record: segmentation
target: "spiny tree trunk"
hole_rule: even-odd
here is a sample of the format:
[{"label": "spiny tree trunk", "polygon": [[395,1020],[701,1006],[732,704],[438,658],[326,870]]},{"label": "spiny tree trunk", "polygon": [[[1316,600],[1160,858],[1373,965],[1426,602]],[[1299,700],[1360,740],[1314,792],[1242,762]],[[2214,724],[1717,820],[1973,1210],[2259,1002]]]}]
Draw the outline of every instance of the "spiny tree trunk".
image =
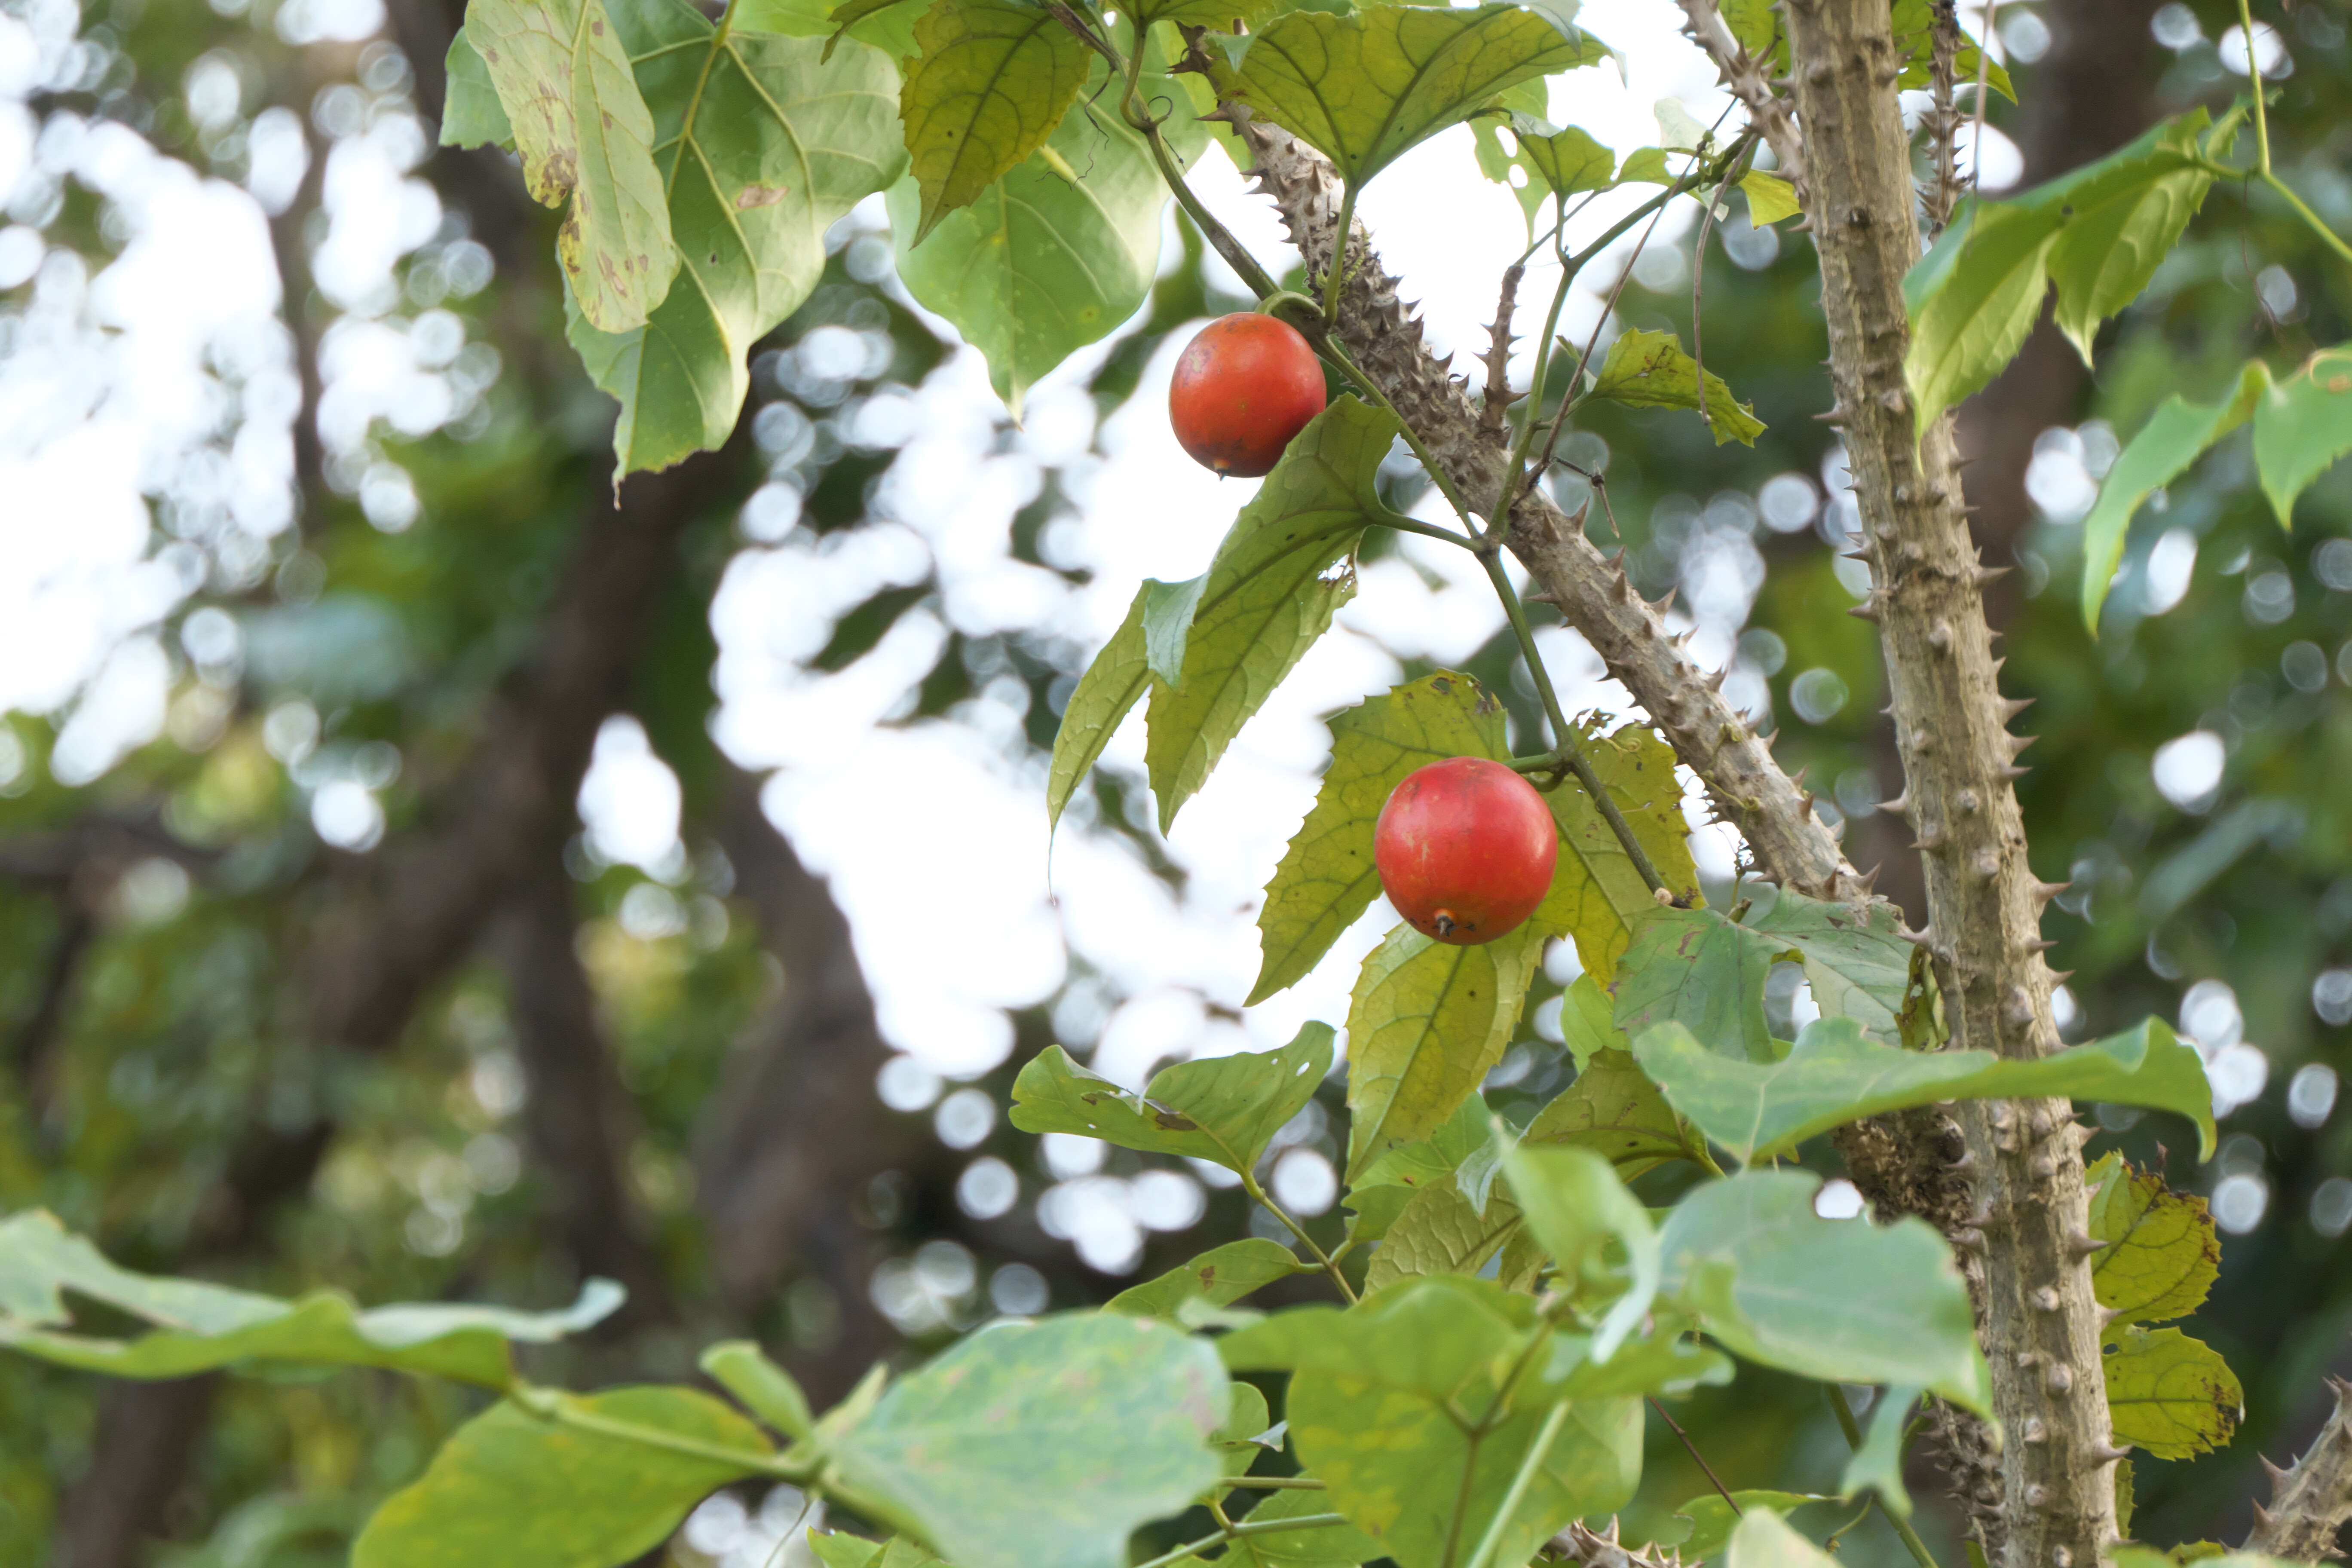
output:
[{"label": "spiny tree trunk", "polygon": [[[1919,938],[1931,954],[1955,1046],[2029,1058],[2059,1050],[2039,917],[2054,889],[2034,878],[2012,784],[2019,742],[2004,727],[2018,707],[2001,699],[1980,592],[1987,579],[1967,525],[1948,416],[1918,431],[1902,366],[1909,338],[1901,279],[1918,255],[1910,155],[1896,98],[1897,58],[1886,0],[1792,0],[1785,6],[1797,112],[1805,138],[1806,205],[1821,261],[1832,373],[1875,587],[1868,605],[1881,627],[1907,787],[1900,806],[1923,849],[1930,926]],[[2006,1442],[2000,1457],[2001,1499],[1986,1543],[2016,1568],[2094,1564],[2116,1535],[2111,1465],[2115,1458],[2099,1351],[2100,1313],[2092,1291],[2080,1132],[2065,1100],[1967,1103],[1959,1114],[1977,1182],[1976,1225],[1957,1238],[1981,1250],[1982,1331]]]}]

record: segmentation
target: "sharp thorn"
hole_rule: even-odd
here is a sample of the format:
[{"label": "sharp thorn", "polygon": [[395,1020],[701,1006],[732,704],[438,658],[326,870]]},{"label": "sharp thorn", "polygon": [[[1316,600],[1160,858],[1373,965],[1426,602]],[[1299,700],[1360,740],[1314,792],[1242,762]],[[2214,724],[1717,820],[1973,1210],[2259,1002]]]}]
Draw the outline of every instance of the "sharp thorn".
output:
[{"label": "sharp thorn", "polygon": [[1891,799],[1880,802],[1875,809],[1892,816],[1901,816],[1906,814],[1909,808],[1907,791]]}]

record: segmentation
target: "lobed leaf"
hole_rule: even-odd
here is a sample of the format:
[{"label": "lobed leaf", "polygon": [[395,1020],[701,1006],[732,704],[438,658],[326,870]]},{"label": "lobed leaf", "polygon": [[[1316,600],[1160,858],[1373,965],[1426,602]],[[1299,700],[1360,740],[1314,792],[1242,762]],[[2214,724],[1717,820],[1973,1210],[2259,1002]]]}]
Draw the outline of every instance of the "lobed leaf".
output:
[{"label": "lobed leaf", "polygon": [[950,212],[967,205],[1047,142],[1087,79],[1093,58],[1079,38],[1045,10],[1004,0],[939,0],[915,25],[913,37],[920,53],[905,65],[899,110],[920,202],[912,243],[919,247]]},{"label": "lobed leaf", "polygon": [[2116,1324],[2158,1322],[2191,1312],[2203,1302],[2219,1273],[2220,1245],[2205,1198],[2172,1191],[2159,1174],[2134,1169],[2111,1152],[2084,1173],[2089,1199],[2089,1235],[2106,1246],[2092,1258],[2094,1291],[2099,1304],[2117,1314]]},{"label": "lobed leaf", "polygon": [[547,1408],[583,1421],[626,1424],[677,1441],[675,1447],[586,1428],[503,1401],[460,1427],[440,1448],[421,1478],[392,1496],[377,1510],[352,1547],[351,1568],[425,1568],[495,1563],[502,1568],[604,1568],[630,1560],[667,1540],[693,1507],[720,1487],[763,1470],[772,1449],[753,1424],[712,1396],[682,1387],[642,1386],[583,1395],[538,1390]]},{"label": "lobed leaf", "polygon": [[1469,676],[1444,670],[1378,695],[1329,719],[1333,754],[1312,806],[1269,882],[1258,920],[1263,954],[1260,973],[1247,1001],[1253,1005],[1303,978],[1381,892],[1373,849],[1376,821],[1391,793],[1410,773],[1429,763],[1462,754],[1507,760],[1508,745],[1501,703]]},{"label": "lobed leaf", "polygon": [[2131,1327],[2114,1337],[2104,1358],[2105,1377],[2116,1442],[2140,1447],[2159,1458],[2185,1458],[2228,1443],[2242,1415],[2242,1391],[2237,1378],[2216,1351],[2176,1330]]},{"label": "lobed leaf", "polygon": [[1181,688],[1156,682],[1149,706],[1146,758],[1163,833],[1184,801],[1201,787],[1226,746],[1355,592],[1353,552],[1364,527],[1393,517],[1376,491],[1377,472],[1400,428],[1394,416],[1342,395],[1301,431],[1220,544],[1187,629]]},{"label": "lobed leaf", "polygon": [[1229,1411],[1227,1382],[1213,1348],[1152,1320],[1118,1314],[1070,1313],[1034,1321],[1003,1321],[981,1329],[891,1389],[868,1416],[833,1439],[834,1464],[852,1483],[898,1511],[958,1568],[1106,1568],[1125,1560],[1128,1536],[1142,1524],[1180,1511],[1222,1473],[1209,1441]]},{"label": "lobed leaf", "polygon": [[1076,1132],[1138,1150],[1210,1160],[1248,1175],[1276,1132],[1304,1107],[1331,1067],[1334,1035],[1329,1026],[1310,1021],[1288,1045],[1276,1051],[1235,1054],[1173,1065],[1155,1075],[1140,1098],[1074,1064],[1059,1046],[1051,1047],[1024,1068],[1013,1086],[1011,1121],[1025,1132]]},{"label": "lobed leaf", "polygon": [[1914,1506],[1904,1481],[1905,1441],[1910,1412],[1923,1391],[1916,1385],[1895,1385],[1880,1390],[1862,1446],[1850,1458],[1840,1483],[1840,1496],[1849,1498],[1866,1490],[1875,1493],[1882,1508],[1895,1518],[1909,1518]]},{"label": "lobed leaf", "polygon": [[467,14],[467,35],[482,59],[510,123],[528,189],[535,200],[551,207],[570,204],[558,235],[558,258],[584,317],[603,331],[624,332],[642,324],[667,293],[679,265],[655,155],[655,123],[602,0],[472,0]]},{"label": "lobed leaf", "polygon": [[1706,1332],[1743,1358],[1824,1381],[1917,1384],[1979,1413],[1990,1410],[1990,1374],[1977,1347],[1969,1295],[1942,1237],[1921,1220],[1908,1217],[1890,1226],[1822,1219],[1813,1209],[1821,1178],[1800,1171],[1752,1171],[1696,1187],[1675,1206],[1660,1234],[1664,1266],[1662,1291],[1696,1314]]},{"label": "lobed leaf", "polygon": [[1591,38],[1569,38],[1551,19],[1517,5],[1488,4],[1470,9],[1382,5],[1345,12],[1299,9],[1280,16],[1258,31],[1229,78],[1219,82],[1226,93],[1328,155],[1351,186],[1370,180],[1412,146],[1475,114],[1517,84],[1597,62],[1606,51]]},{"label": "lobed leaf", "polygon": [[1143,622],[1153,587],[1163,586],[1148,580],[1139,589],[1123,623],[1081,676],[1063,712],[1051,757],[1046,791],[1050,826],[1055,826],[1078,786],[1108,743],[1120,722],[1149,688],[1150,678]]},{"label": "lobed leaf", "polygon": [[1782,1061],[1752,1062],[1710,1050],[1680,1024],[1672,1021],[1645,1029],[1634,1041],[1634,1056],[1673,1106],[1745,1163],[1792,1152],[1805,1140],[1864,1117],[1953,1100],[2002,1098],[2067,1098],[2152,1107],[2188,1116],[2199,1128],[2202,1157],[2210,1158],[2214,1139],[2210,1089],[2199,1053],[2179,1043],[2166,1025],[2153,1018],[2125,1033],[2036,1059],[2007,1059],[1987,1051],[1915,1052],[1870,1041],[1853,1018],[1823,1018],[1808,1025]]},{"label": "lobed leaf", "polygon": [[731,27],[723,34],[685,0],[608,0],[614,26],[635,64],[636,79],[653,110],[667,224],[683,260],[680,281],[640,325],[606,329],[575,296],[566,331],[597,384],[622,405],[614,430],[615,474],[664,468],[723,444],[737,425],[749,387],[749,350],[803,304],[824,270],[826,231],[861,200],[890,184],[900,170],[893,66],[880,51],[855,42],[836,54],[815,39]]},{"label": "lobed leaf", "polygon": [[1348,1176],[1351,1182],[1386,1152],[1422,1140],[1441,1126],[1474,1094],[1510,1042],[1543,939],[1529,924],[1496,941],[1473,946],[1444,945],[1402,923],[1366,958],[1352,996],[1349,1016],[1349,1060],[1348,1100],[1351,1121]]},{"label": "lobed leaf", "polygon": [[2352,450],[2352,344],[2319,351],[2296,372],[2280,380],[2253,404],[2254,453],[2263,489],[2283,528],[2290,528],[2294,500],[2324,471]]},{"label": "lobed leaf", "polygon": [[[26,1210],[0,1222],[0,1344],[47,1362],[133,1379],[175,1378],[254,1361],[384,1368],[441,1376],[499,1390],[512,1383],[509,1344],[549,1342],[592,1327],[618,1309],[625,1293],[610,1280],[590,1279],[571,1309],[541,1313],[450,1303],[405,1304],[362,1310],[340,1294],[321,1291],[292,1301],[205,1282],[140,1274],[120,1268],[45,1211]],[[132,1339],[99,1338],[65,1331],[73,1320],[64,1296],[68,1290],[153,1326],[154,1331]]]},{"label": "lobed leaf", "polygon": [[[1588,395],[1632,406],[1701,409],[1697,363],[1685,352],[1673,332],[1633,328],[1621,333],[1612,343]],[[1766,426],[1753,416],[1752,405],[1738,402],[1722,378],[1711,371],[1706,373],[1705,416],[1717,447],[1734,438],[1749,447]]]},{"label": "lobed leaf", "polygon": [[1105,1304],[1104,1311],[1175,1321],[1185,1304],[1196,1301],[1215,1307],[1225,1307],[1265,1285],[1300,1271],[1298,1260],[1290,1248],[1260,1237],[1222,1245],[1162,1275],[1120,1292]]}]

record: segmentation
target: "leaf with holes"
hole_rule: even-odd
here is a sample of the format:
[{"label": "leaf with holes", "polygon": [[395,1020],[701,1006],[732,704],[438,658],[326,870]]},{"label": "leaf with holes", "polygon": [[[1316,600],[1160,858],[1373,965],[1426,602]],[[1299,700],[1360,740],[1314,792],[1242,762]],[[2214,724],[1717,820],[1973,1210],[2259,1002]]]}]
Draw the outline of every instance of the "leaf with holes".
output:
[{"label": "leaf with holes", "polygon": [[1415,1142],[1440,1128],[1473,1095],[1509,1044],[1543,939],[1526,926],[1494,942],[1467,947],[1440,943],[1401,923],[1365,961],[1350,1002],[1348,1102],[1352,1121],[1347,1177],[1352,1182],[1388,1151]]},{"label": "leaf with holes", "polygon": [[1634,1039],[1634,1055],[1673,1106],[1745,1163],[1788,1154],[1811,1137],[1865,1117],[1958,1099],[2068,1098],[2165,1109],[2189,1118],[2198,1128],[2204,1157],[2212,1150],[2211,1091],[2200,1057],[2158,1020],[2147,1020],[2129,1032],[2034,1059],[2007,1059],[1985,1051],[1915,1052],[1867,1040],[1854,1018],[1822,1018],[1808,1025],[1782,1061],[1757,1063],[1711,1050],[1677,1022],[1648,1027]]},{"label": "leaf with holes", "polygon": [[2283,528],[2290,526],[2294,500],[2320,474],[2352,450],[2352,344],[2320,351],[2294,373],[2279,380],[2253,406],[2254,454],[2263,489]]},{"label": "leaf with holes", "polygon": [[1302,979],[1381,892],[1372,847],[1377,819],[1390,795],[1406,775],[1431,763],[1463,754],[1506,761],[1509,750],[1500,702],[1469,676],[1443,670],[1366,700],[1329,719],[1333,752],[1313,805],[1269,882],[1258,920],[1263,965],[1247,1002],[1254,1005]]},{"label": "leaf with holes", "polygon": [[1356,186],[1371,179],[1410,148],[1478,112],[1517,84],[1598,62],[1607,52],[1590,37],[1571,41],[1548,18],[1515,5],[1486,5],[1469,9],[1384,5],[1345,12],[1297,9],[1277,17],[1255,35],[1235,69],[1219,79],[1223,91],[1330,156],[1344,179]]},{"label": "leaf with holes", "polygon": [[[117,1266],[45,1211],[28,1209],[0,1222],[0,1344],[47,1362],[129,1378],[175,1378],[258,1361],[375,1367],[443,1376],[499,1390],[511,1383],[510,1343],[545,1343],[584,1331],[618,1310],[625,1293],[609,1280],[589,1280],[572,1308],[541,1314],[453,1303],[421,1303],[360,1309],[341,1294],[321,1291],[292,1301],[201,1281],[139,1274]],[[89,1299],[153,1327],[152,1331],[127,1340],[74,1333],[66,1292]]]},{"label": "leaf with holes", "polygon": [[2089,1199],[2089,1234],[2105,1246],[2091,1258],[2095,1298],[2101,1306],[2117,1313],[2116,1325],[2158,1322],[2189,1314],[2203,1302],[2219,1273],[2220,1247],[2206,1199],[2172,1191],[2159,1174],[2137,1170],[2111,1152],[2084,1173]]},{"label": "leaf with holes", "polygon": [[[1566,935],[1574,941],[1580,962],[1598,984],[1608,984],[1639,923],[1656,909],[1654,895],[1580,782],[1570,776],[1544,794],[1561,837],[1553,886],[1528,923],[1547,935]],[[1687,845],[1688,827],[1673,751],[1654,731],[1631,723],[1604,737],[1586,736],[1580,741],[1591,765],[1669,891],[1695,904],[1703,897]]]},{"label": "leaf with holes", "polygon": [[[427,1564],[498,1563],[502,1568],[596,1568],[633,1559],[665,1541],[695,1505],[724,1485],[762,1471],[772,1450],[756,1426],[720,1401],[685,1387],[619,1388],[587,1396],[536,1390],[548,1414],[533,1413],[509,1399],[462,1426],[440,1448],[422,1477],[384,1501],[351,1548],[351,1568],[415,1568]],[[593,1422],[623,1423],[680,1447],[586,1428]]]},{"label": "leaf with holes", "polygon": [[1124,1560],[1129,1534],[1144,1523],[1180,1512],[1223,1473],[1209,1440],[1229,1413],[1228,1383],[1213,1347],[1152,1320],[1118,1314],[1070,1313],[1028,1322],[1004,1321],[982,1329],[891,1388],[867,1417],[833,1438],[833,1462],[851,1483],[898,1513],[959,1568],[1100,1568]]},{"label": "leaf with holes", "polygon": [[1066,1132],[1097,1138],[1129,1149],[1209,1160],[1247,1175],[1276,1132],[1303,1108],[1331,1067],[1334,1035],[1328,1024],[1308,1023],[1289,1045],[1273,1052],[1244,1053],[1181,1063],[1156,1074],[1140,1098],[1074,1064],[1059,1046],[1050,1047],[1023,1068],[1013,1086],[1011,1121],[1021,1130],[1035,1133]]},{"label": "leaf with holes", "polygon": [[584,317],[602,331],[623,333],[644,323],[668,291],[678,266],[661,177],[655,160],[656,124],[602,0],[473,0],[467,13],[467,35],[483,60],[510,124],[530,195],[547,206],[570,205],[558,234],[558,258]]},{"label": "leaf with holes", "polygon": [[1149,703],[1146,760],[1164,833],[1184,802],[1202,786],[1226,746],[1355,593],[1354,550],[1364,528],[1393,517],[1376,491],[1377,473],[1400,427],[1392,416],[1342,395],[1301,431],[1221,542],[1188,627],[1181,689],[1155,682]]},{"label": "leaf with holes", "polygon": [[[1633,328],[1620,334],[1612,345],[1588,395],[1636,407],[1700,408],[1699,366],[1671,332]],[[1706,373],[1705,416],[1717,447],[1734,438],[1749,447],[1766,426],[1753,416],[1752,405],[1738,402],[1722,378],[1711,371]]]},{"label": "leaf with holes", "polygon": [[718,448],[736,427],[748,390],[750,347],[802,305],[824,270],[826,231],[862,199],[887,186],[899,172],[892,63],[879,51],[853,42],[828,59],[819,41],[731,28],[722,34],[684,0],[609,0],[614,25],[632,57],[646,100],[654,108],[659,172],[684,270],[662,304],[635,330],[604,331],[583,308],[569,321],[569,335],[598,385],[622,404],[614,429],[615,475],[669,467],[698,450]]},{"label": "leaf with holes", "polygon": [[2110,1340],[2103,1362],[2115,1439],[2168,1459],[2186,1458],[2228,1443],[2242,1415],[2242,1392],[2238,1380],[2217,1352],[2177,1330],[2131,1327]]},{"label": "leaf with holes", "polygon": [[1056,826],[1071,797],[1108,743],[1122,720],[1150,687],[1150,675],[1144,622],[1153,588],[1166,586],[1149,580],[1139,588],[1121,626],[1081,676],[1064,710],[1051,757],[1046,790],[1050,827]]},{"label": "leaf with holes", "polygon": [[1155,1279],[1120,1292],[1105,1304],[1104,1311],[1174,1320],[1187,1302],[1199,1301],[1213,1307],[1225,1307],[1265,1285],[1299,1271],[1298,1259],[1289,1248],[1263,1237],[1252,1237],[1218,1247]]},{"label": "leaf with holes", "polygon": [[968,205],[1045,144],[1078,95],[1096,57],[1047,10],[1004,0],[940,0],[915,26],[914,37],[920,53],[905,67],[899,106],[919,195],[919,215],[911,243],[919,246],[950,211]]}]

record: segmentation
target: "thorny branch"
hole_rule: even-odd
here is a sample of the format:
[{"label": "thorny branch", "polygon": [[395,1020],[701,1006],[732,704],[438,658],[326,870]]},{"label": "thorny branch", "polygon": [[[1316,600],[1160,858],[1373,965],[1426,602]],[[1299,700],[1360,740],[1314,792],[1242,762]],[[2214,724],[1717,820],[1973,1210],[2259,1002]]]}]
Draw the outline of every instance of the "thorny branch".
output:
[{"label": "thorny branch", "polygon": [[2352,1384],[2332,1377],[2327,1384],[2337,1403],[2318,1436],[2291,1468],[2283,1469],[2263,1459],[2273,1488],[2270,1506],[2255,1505],[2256,1527],[2245,1542],[2245,1550],[2298,1562],[2319,1562],[2337,1556],[2336,1538],[2347,1518],[2352,1518]]}]

